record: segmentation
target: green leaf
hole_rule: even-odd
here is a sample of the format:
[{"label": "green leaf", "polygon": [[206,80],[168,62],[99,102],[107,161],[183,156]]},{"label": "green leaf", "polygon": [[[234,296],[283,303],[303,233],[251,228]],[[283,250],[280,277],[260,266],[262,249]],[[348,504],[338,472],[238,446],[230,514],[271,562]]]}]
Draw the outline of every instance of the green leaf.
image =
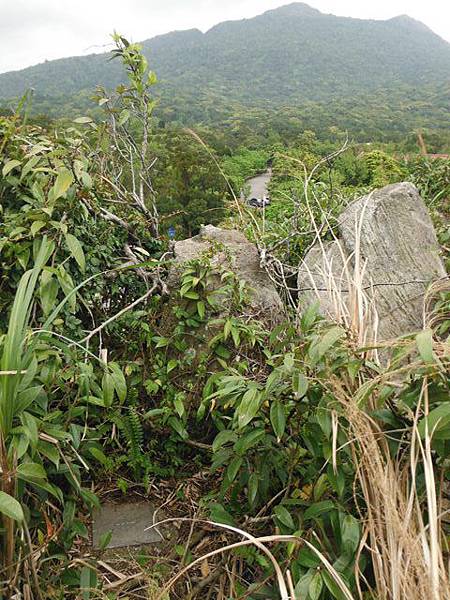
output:
[{"label": "green leaf", "polygon": [[228,467],[226,471],[226,478],[230,484],[233,482],[241,466],[243,461],[242,457],[236,456],[231,462]]},{"label": "green leaf", "polygon": [[62,168],[58,173],[55,183],[52,189],[52,194],[54,202],[56,200],[65,194],[73,182],[74,178],[72,173],[66,168]]},{"label": "green leaf", "polygon": [[423,361],[427,363],[431,363],[434,362],[433,347],[433,334],[431,329],[425,329],[416,335],[416,344],[420,355]]},{"label": "green leaf", "polygon": [[184,399],[184,393],[177,393],[174,399],[174,406],[177,413],[180,418],[185,414]]},{"label": "green leaf", "polygon": [[101,535],[99,540],[98,547],[101,550],[105,550],[108,546],[111,540],[112,536],[112,530],[106,532]]},{"label": "green leaf", "polygon": [[65,270],[63,265],[60,265],[57,270],[57,277],[62,290],[66,296],[70,296],[68,303],[69,309],[71,313],[75,312],[76,308],[77,295],[74,293],[70,295],[73,291],[75,286],[72,278],[69,273]]},{"label": "green leaf", "polygon": [[79,124],[84,124],[93,122],[93,121],[90,117],[84,116],[75,118],[73,122]]},{"label": "green leaf", "polygon": [[250,505],[253,505],[256,499],[257,494],[259,485],[259,477],[257,473],[252,473],[249,478],[247,486],[247,492],[248,500]]},{"label": "green leaf", "polygon": [[156,342],[156,344],[155,348],[159,348],[168,346],[169,342],[169,339],[163,337],[159,337],[155,336],[153,339],[154,342]]},{"label": "green leaf", "polygon": [[309,584],[309,588],[308,589],[310,600],[318,600],[321,594],[323,586],[323,582],[321,572],[317,571],[312,578]]},{"label": "green leaf", "polygon": [[114,389],[115,389],[113,376],[109,372],[105,372],[102,379],[102,386],[104,405],[108,407],[112,406],[114,397]]},{"label": "green leaf", "polygon": [[131,115],[130,111],[128,109],[124,109],[120,114],[118,121],[119,126],[120,125],[124,125],[129,119]]},{"label": "green leaf", "polygon": [[297,583],[295,589],[295,598],[303,600],[307,598],[309,590],[309,586],[314,574],[313,572],[309,571],[304,575],[303,575]]},{"label": "green leaf", "polygon": [[28,481],[39,480],[43,480],[47,479],[47,475],[45,469],[40,465],[36,463],[23,463],[17,466],[17,476],[21,479]]},{"label": "green leaf", "polygon": [[327,513],[334,509],[334,503],[330,500],[325,500],[327,501],[318,502],[312,505],[305,511],[304,516],[305,521],[316,518],[322,514]]},{"label": "green leaf", "polygon": [[292,386],[296,399],[300,399],[306,395],[308,388],[309,384],[308,380],[305,375],[297,371],[292,374]]},{"label": "green leaf", "polygon": [[342,327],[336,326],[328,330],[316,343],[311,346],[309,353],[314,362],[319,362],[325,354],[339,339],[345,335],[345,332]]},{"label": "green leaf", "polygon": [[38,220],[33,222],[30,228],[31,235],[34,237],[38,231],[39,232],[46,224],[46,223]]},{"label": "green leaf", "polygon": [[197,304],[197,311],[201,319],[204,319],[206,310],[205,309],[205,303],[202,301],[198,301]]},{"label": "green leaf", "polygon": [[0,512],[7,517],[16,521],[22,521],[24,518],[23,510],[19,502],[14,498],[8,494],[0,490]]},{"label": "green leaf", "polygon": [[178,366],[178,360],[175,359],[171,359],[167,364],[167,372],[168,374]]},{"label": "green leaf", "polygon": [[291,515],[287,509],[283,505],[279,505],[275,507],[274,512],[277,519],[285,526],[292,530],[297,529]]},{"label": "green leaf", "polygon": [[66,243],[70,252],[76,261],[80,268],[83,273],[85,270],[85,256],[81,244],[77,238],[73,235],[68,233],[65,237]]},{"label": "green leaf", "polygon": [[9,161],[3,166],[2,173],[3,177],[5,177],[16,167],[20,165],[21,165],[21,161],[14,159]]},{"label": "green leaf", "polygon": [[320,565],[320,560],[315,552],[308,547],[305,546],[300,549],[298,556],[298,560],[300,564],[304,567],[309,568],[315,568]]},{"label": "green leaf", "polygon": [[235,527],[235,523],[232,517],[220,503],[214,503],[210,505],[210,517],[211,521],[219,523],[227,524]]},{"label": "green leaf", "polygon": [[[325,584],[330,593],[331,593],[333,598],[337,600],[346,600],[347,596],[346,597],[333,577],[325,569],[322,573],[322,577]],[[345,579],[341,573],[339,575],[345,584]]]},{"label": "green leaf", "polygon": [[97,575],[95,570],[85,566],[81,569],[80,578],[80,589],[82,593],[82,600],[89,600],[91,597],[91,591],[97,587]]},{"label": "green leaf", "polygon": [[278,399],[272,402],[270,410],[270,420],[274,431],[277,437],[277,441],[280,442],[285,430],[286,422],[286,416],[285,409],[283,405]]},{"label": "green leaf", "polygon": [[239,429],[245,427],[257,414],[259,410],[261,401],[261,394],[256,386],[252,386],[246,391],[236,412],[238,420]]},{"label": "green leaf", "polygon": [[247,433],[237,440],[234,446],[234,450],[237,454],[241,455],[245,454],[245,453],[265,436],[265,428],[257,428]]},{"label": "green leaf", "polygon": [[217,452],[222,446],[229,442],[234,442],[237,436],[235,432],[230,430],[224,430],[219,432],[215,438],[212,445],[213,452]]},{"label": "green leaf", "polygon": [[54,309],[59,289],[59,284],[57,280],[52,273],[47,270],[42,271],[39,293],[40,298],[43,312],[45,316],[49,315],[52,310]]},{"label": "green leaf", "polygon": [[108,364],[111,376],[114,382],[114,387],[120,402],[124,402],[126,398],[127,392],[127,386],[125,378],[123,372],[117,363],[113,362]]},{"label": "green leaf", "polygon": [[358,547],[360,538],[360,530],[359,523],[357,519],[351,515],[346,515],[342,521],[341,530],[341,536],[344,550],[351,554],[355,553]]},{"label": "green leaf", "polygon": [[90,454],[100,463],[104,466],[106,464],[108,460],[106,456],[103,452],[103,451],[98,448],[94,446],[95,447],[90,447],[89,450]]},{"label": "green leaf", "polygon": [[433,436],[433,439],[441,439],[443,440],[450,439],[450,402],[444,402],[435,408],[436,409],[431,410],[427,416],[420,420],[418,424],[418,430],[419,434],[423,439],[425,436],[426,428],[426,424],[428,424],[428,434]]}]

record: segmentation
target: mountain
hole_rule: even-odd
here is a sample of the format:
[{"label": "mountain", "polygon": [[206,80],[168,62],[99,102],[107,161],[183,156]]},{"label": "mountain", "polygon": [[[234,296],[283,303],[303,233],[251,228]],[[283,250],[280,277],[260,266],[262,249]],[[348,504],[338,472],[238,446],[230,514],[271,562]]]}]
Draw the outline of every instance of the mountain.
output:
[{"label": "mountain", "polygon": [[[325,104],[347,102],[353,98],[382,93],[389,103],[390,96],[400,105],[414,98],[425,103],[424,112],[429,111],[438,90],[450,83],[450,45],[423,24],[405,15],[384,21],[356,19],[325,14],[302,3],[293,3],[250,19],[224,22],[203,33],[196,29],[169,33],[144,41],[142,46],[152,68],[159,76],[161,93],[167,105],[178,98],[178,104],[208,101],[210,105],[238,102],[242,106],[295,107],[309,102]],[[122,67],[107,54],[102,54],[49,61],[23,70],[0,75],[0,98],[18,97],[29,87],[35,88],[37,98],[45,97],[48,105],[58,98],[87,97],[97,84],[109,87],[117,85],[123,78]]]}]

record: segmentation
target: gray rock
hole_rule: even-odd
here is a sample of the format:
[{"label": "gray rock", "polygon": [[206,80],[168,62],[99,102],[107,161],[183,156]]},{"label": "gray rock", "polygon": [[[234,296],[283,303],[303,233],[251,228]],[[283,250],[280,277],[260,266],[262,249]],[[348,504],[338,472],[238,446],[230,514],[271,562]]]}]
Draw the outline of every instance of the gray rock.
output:
[{"label": "gray rock", "polygon": [[[317,245],[309,252],[300,268],[298,282],[301,306],[319,298],[322,312],[335,318],[340,316],[335,309],[336,290],[339,289],[343,300],[348,303],[346,272],[353,273],[357,254],[364,271],[363,284],[374,305],[379,320],[378,329],[378,339],[383,340],[412,332],[423,327],[423,306],[426,289],[434,281],[447,275],[439,254],[439,247],[429,213],[416,188],[407,182],[387,186],[355,201],[346,208],[338,220],[339,239],[325,246],[325,254]],[[301,291],[313,287],[320,288],[318,294],[311,290]],[[337,285],[329,284],[333,280],[338,281]],[[329,277],[330,270],[334,277]]]},{"label": "gray rock", "polygon": [[[234,272],[239,279],[246,282],[249,292],[249,302],[253,315],[261,318],[265,321],[278,321],[285,313],[284,306],[279,295],[267,273],[261,268],[259,255],[256,246],[247,240],[243,233],[235,230],[227,230],[208,225],[202,227],[198,235],[175,243],[174,249],[175,261],[175,267],[169,275],[168,283],[170,288],[175,289],[179,284],[179,275],[183,264],[190,260],[198,258],[205,253],[211,253],[211,265],[218,268],[222,266]],[[221,283],[218,278],[217,285]]]},{"label": "gray rock", "polygon": [[[112,536],[107,548],[113,548],[127,547],[161,542],[163,538],[158,528],[146,529],[153,525],[153,519],[155,511],[154,507],[148,503],[130,503],[114,504],[110,503],[104,505],[94,513],[93,520],[93,543],[94,547],[98,548],[102,536],[110,531],[112,532]],[[160,514],[156,520],[160,520]]]}]

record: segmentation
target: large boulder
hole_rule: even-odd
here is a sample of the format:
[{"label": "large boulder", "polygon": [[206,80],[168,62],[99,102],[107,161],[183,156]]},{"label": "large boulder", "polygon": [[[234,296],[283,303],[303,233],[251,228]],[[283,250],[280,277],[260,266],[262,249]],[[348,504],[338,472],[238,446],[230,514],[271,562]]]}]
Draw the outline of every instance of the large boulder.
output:
[{"label": "large boulder", "polygon": [[378,318],[377,336],[380,341],[400,335],[410,333],[423,327],[424,299],[428,286],[434,281],[447,275],[439,254],[439,247],[429,213],[417,190],[412,184],[404,182],[387,186],[352,202],[343,212],[338,220],[338,235],[335,241],[312,247],[300,267],[298,281],[300,308],[319,300],[322,313],[330,317],[341,319],[343,311],[351,312],[351,286],[348,282],[354,278],[355,271],[362,274],[362,288],[373,304]]},{"label": "large boulder", "polygon": [[[274,285],[266,272],[261,268],[259,255],[256,246],[247,240],[243,233],[235,230],[226,230],[210,225],[202,226],[198,235],[175,243],[174,248],[175,265],[169,276],[169,288],[175,289],[179,283],[179,276],[183,264],[193,259],[197,259],[206,254],[210,255],[211,266],[219,271],[221,267],[233,271],[238,278],[246,283],[249,293],[249,305],[252,315],[267,323],[275,323],[285,316],[284,306]],[[220,286],[220,281],[218,277],[216,285]]]}]

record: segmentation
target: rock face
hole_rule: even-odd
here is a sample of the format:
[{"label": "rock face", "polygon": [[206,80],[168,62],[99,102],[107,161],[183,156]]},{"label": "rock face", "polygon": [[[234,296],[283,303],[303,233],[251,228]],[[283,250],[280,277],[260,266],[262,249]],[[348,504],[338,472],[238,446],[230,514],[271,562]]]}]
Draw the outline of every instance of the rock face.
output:
[{"label": "rock face", "polygon": [[112,535],[107,547],[112,548],[124,547],[157,543],[164,540],[158,528],[149,528],[156,522],[162,519],[160,514],[157,518],[155,511],[155,507],[147,503],[133,503],[111,504],[104,505],[99,509],[94,512],[93,529],[93,543],[94,547],[98,548],[100,544],[102,537],[110,531]]},{"label": "rock face", "polygon": [[[176,242],[174,247],[175,263],[182,264],[190,260],[198,258],[206,252],[213,250],[213,256],[211,260],[212,267],[222,265],[236,274],[239,279],[245,281],[251,294],[249,300],[253,315],[258,317],[265,321],[279,321],[280,317],[284,316],[285,310],[280,297],[268,275],[261,267],[258,252],[254,244],[250,243],[241,232],[234,230],[227,230],[208,225],[202,227],[198,235],[188,239]],[[178,285],[180,268],[175,268],[169,276],[169,287],[173,288]]]},{"label": "rock face", "polygon": [[349,279],[353,280],[355,272],[362,273],[362,286],[371,298],[378,317],[378,339],[382,340],[412,332],[423,327],[423,304],[426,290],[430,283],[447,275],[439,255],[439,249],[434,229],[426,207],[417,190],[412,184],[406,182],[387,186],[351,203],[341,215],[338,221],[338,240],[311,248],[300,268],[298,282],[300,307],[305,306],[319,299],[322,313],[335,318],[341,318],[342,305],[349,305]]}]

